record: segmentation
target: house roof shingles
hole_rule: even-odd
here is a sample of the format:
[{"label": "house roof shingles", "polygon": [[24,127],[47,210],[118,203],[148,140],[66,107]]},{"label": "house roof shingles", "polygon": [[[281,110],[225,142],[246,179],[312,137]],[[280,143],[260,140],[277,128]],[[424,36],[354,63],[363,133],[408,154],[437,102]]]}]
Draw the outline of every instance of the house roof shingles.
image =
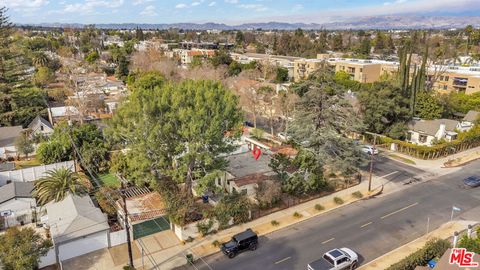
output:
[{"label": "house roof shingles", "polygon": [[255,174],[249,175],[239,178],[234,179],[233,181],[235,182],[236,186],[240,187],[251,184],[256,184],[272,178],[272,176],[270,175],[265,174],[261,173],[257,173]]},{"label": "house roof shingles", "polygon": [[435,136],[440,127],[441,124],[445,124],[446,130],[447,131],[452,131],[456,128],[459,123],[459,122],[455,120],[445,119],[437,119],[433,120],[414,120],[409,123],[408,126],[409,129],[420,133],[423,133],[428,135]]},{"label": "house roof shingles", "polygon": [[50,122],[47,121],[47,120],[40,116],[37,116],[28,126],[28,128],[32,129],[34,127],[38,124],[41,123],[46,126],[52,129],[53,129],[53,127]]},{"label": "house roof shingles", "polygon": [[253,155],[250,151],[243,153],[228,156],[226,159],[229,163],[227,170],[233,177],[238,178],[244,177],[250,175],[260,173],[266,173],[272,171],[269,165],[271,159],[268,155],[264,154],[260,155],[259,159],[256,161]]},{"label": "house roof shingles", "polygon": [[10,183],[5,185],[1,187],[0,188],[0,204],[15,198],[32,198],[31,194],[34,189],[34,183],[32,182],[12,182]]},{"label": "house roof shingles", "polygon": [[16,137],[18,137],[23,130],[22,126],[12,126],[10,127],[0,127],[0,147],[13,146],[15,141]]},{"label": "house roof shingles", "polygon": [[464,116],[463,121],[471,122],[472,123],[478,121],[476,120],[480,120],[480,112],[475,111],[471,110]]},{"label": "house roof shingles", "polygon": [[107,230],[109,230],[109,227],[106,215],[102,213],[100,209],[95,206],[89,196],[78,196],[68,195],[65,199],[59,202],[52,202],[47,204],[46,208],[48,216],[48,222],[53,240],[57,244],[89,235],[95,233]]}]

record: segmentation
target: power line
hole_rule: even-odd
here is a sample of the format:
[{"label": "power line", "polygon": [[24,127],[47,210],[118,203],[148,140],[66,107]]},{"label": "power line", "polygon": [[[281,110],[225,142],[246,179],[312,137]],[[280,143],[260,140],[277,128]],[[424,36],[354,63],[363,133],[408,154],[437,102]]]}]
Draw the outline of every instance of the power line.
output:
[{"label": "power line", "polygon": [[[207,267],[211,270],[213,270],[209,264],[205,261],[203,259],[201,256],[198,256],[199,259],[203,262],[204,262]],[[160,228],[161,228],[160,223],[159,225],[155,219],[153,219],[154,223]],[[146,200],[145,201],[150,204],[150,206],[154,207],[154,206],[150,201]],[[159,217],[163,219],[163,220],[169,223],[170,222],[166,220],[165,217],[161,216]],[[189,249],[190,252],[194,254],[193,255],[197,256],[193,251],[192,249]],[[184,253],[185,256],[188,255],[181,250],[180,251],[179,253]],[[192,266],[196,269],[198,269],[193,263]],[[177,250],[181,248],[177,247]]]},{"label": "power line", "polygon": [[[126,199],[124,193],[127,190],[123,188],[123,182],[121,179],[122,183],[122,190],[120,191],[124,204],[124,208],[123,210],[125,219],[125,223],[127,238],[128,251],[129,255],[130,264],[133,268],[133,258],[131,249],[130,234],[128,223],[128,213],[126,205]],[[70,140],[75,152],[80,160],[81,163],[90,175],[94,183],[95,181],[97,192],[102,186],[91,170],[85,162],[85,161],[77,147],[69,131],[67,134]],[[111,197],[110,192],[105,192],[105,196],[115,207],[116,203]],[[151,253],[146,255],[152,263],[153,260],[155,269],[157,268],[157,264],[153,257],[150,259]],[[213,270],[209,264],[200,256],[197,257],[211,270]],[[138,238],[138,242],[144,247],[148,250],[142,240]],[[161,229],[160,223],[159,225],[154,218],[154,223]],[[170,222],[162,216],[159,217],[168,223]],[[190,247],[188,250],[193,254],[197,256]],[[184,253],[185,257],[187,255],[184,251],[180,250],[180,253]],[[198,268],[193,264],[191,265],[198,270]],[[71,132],[72,130],[69,124],[68,126]],[[147,201],[150,205],[154,207],[149,201]],[[180,249],[178,245],[176,249]],[[47,107],[50,108],[48,104],[47,102]]]}]

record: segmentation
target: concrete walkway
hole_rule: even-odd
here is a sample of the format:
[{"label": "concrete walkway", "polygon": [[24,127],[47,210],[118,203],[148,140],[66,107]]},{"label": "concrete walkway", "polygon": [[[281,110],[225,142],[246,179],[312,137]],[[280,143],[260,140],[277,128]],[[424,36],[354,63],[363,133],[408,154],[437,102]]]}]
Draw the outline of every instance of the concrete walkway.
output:
[{"label": "concrete walkway", "polygon": [[460,232],[467,229],[468,225],[474,225],[478,222],[472,221],[468,221],[462,220],[460,221],[455,221],[446,223],[439,228],[411,242],[388,253],[374,260],[367,264],[360,267],[359,270],[375,270],[386,269],[393,264],[398,262],[409,255],[413,253],[424,246],[430,239],[438,238],[439,239],[447,239],[453,236],[454,232],[456,231]]},{"label": "concrete walkway", "polygon": [[[210,235],[187,244],[176,250],[173,249],[168,252],[155,253],[151,254],[152,259],[157,263],[161,269],[171,269],[186,264],[185,254],[191,253],[196,260],[201,260],[201,258],[220,251],[218,247],[214,246],[214,242],[218,241],[220,243],[228,241],[234,234],[241,232],[248,228],[250,228],[260,235],[265,235],[306,220],[312,217],[326,213],[337,208],[354,202],[361,199],[353,197],[352,193],[359,191],[365,196],[379,191],[383,188],[383,192],[393,192],[398,190],[401,186],[394,183],[389,183],[385,185],[386,180],[375,176],[372,180],[372,185],[373,189],[372,193],[368,193],[368,181],[364,181],[358,185],[321,198],[316,199],[290,208],[279,211],[244,224],[239,225],[219,232],[214,235]],[[345,203],[339,205],[334,202],[335,197],[341,198]],[[316,210],[315,205],[321,205],[325,210]],[[294,213],[298,213],[301,215],[294,218]],[[278,225],[272,225],[272,221],[278,222]]]}]

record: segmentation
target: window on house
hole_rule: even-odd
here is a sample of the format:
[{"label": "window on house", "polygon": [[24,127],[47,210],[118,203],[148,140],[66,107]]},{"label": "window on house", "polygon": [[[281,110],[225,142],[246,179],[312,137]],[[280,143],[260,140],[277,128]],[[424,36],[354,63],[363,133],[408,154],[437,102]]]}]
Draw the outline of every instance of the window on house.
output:
[{"label": "window on house", "polygon": [[221,182],[221,178],[219,178],[217,179],[217,183],[220,187],[222,185]]},{"label": "window on house", "polygon": [[445,81],[449,81],[449,76],[445,76]]},{"label": "window on house", "polygon": [[360,72],[363,72],[363,68],[360,68]]},{"label": "window on house", "polygon": [[40,127],[41,132],[42,131],[44,131],[44,126],[42,124]]},{"label": "window on house", "polygon": [[443,81],[444,80],[444,76],[440,76],[440,81]]},{"label": "window on house", "polygon": [[241,190],[241,194],[242,194],[246,195],[247,193],[247,189],[243,189]]},{"label": "window on house", "polygon": [[425,135],[420,135],[419,138],[419,142],[422,143],[426,143],[427,139],[427,136]]},{"label": "window on house", "polygon": [[447,90],[448,88],[448,86],[447,85],[443,85],[443,90]]}]

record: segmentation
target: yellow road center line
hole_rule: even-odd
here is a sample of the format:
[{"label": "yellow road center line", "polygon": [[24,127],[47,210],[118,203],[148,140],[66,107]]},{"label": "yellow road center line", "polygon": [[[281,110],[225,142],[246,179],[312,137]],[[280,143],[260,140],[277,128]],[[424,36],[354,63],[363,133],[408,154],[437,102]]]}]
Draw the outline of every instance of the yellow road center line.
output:
[{"label": "yellow road center line", "polygon": [[322,242],[321,243],[321,244],[325,244],[329,242],[334,240],[336,238],[332,238],[327,240],[326,240]]},{"label": "yellow road center line", "polygon": [[374,222],[369,222],[367,223],[362,225],[360,228],[363,228],[373,223]]},{"label": "yellow road center line", "polygon": [[393,212],[381,217],[381,219],[384,219],[390,216],[405,210],[407,209],[415,206],[419,204],[418,203],[419,202],[414,203],[410,205],[405,207]]},{"label": "yellow road center line", "polygon": [[287,257],[285,258],[274,263],[274,264],[278,264],[288,260],[292,257]]}]

